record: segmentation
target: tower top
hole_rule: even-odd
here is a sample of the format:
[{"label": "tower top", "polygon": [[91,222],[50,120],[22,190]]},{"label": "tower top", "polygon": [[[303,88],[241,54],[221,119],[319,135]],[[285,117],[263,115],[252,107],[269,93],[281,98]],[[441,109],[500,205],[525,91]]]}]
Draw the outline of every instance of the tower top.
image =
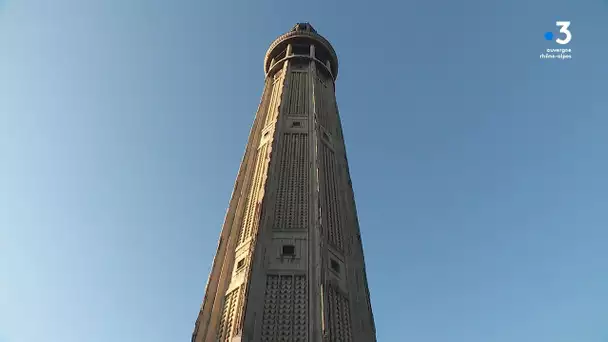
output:
[{"label": "tower top", "polygon": [[317,31],[313,28],[311,24],[306,22],[307,23],[298,23],[293,27],[291,31],[303,31],[317,33]]},{"label": "tower top", "polygon": [[[264,65],[264,71],[267,75],[273,74],[276,69],[274,65],[281,65],[277,62],[292,58],[304,58],[315,61],[323,68],[329,72],[334,80],[337,78],[338,70],[338,59],[335,51],[329,41],[319,34],[317,32],[309,22],[295,24],[290,31],[276,38],[270,46],[265,56]],[[304,47],[304,49],[293,49],[297,47]],[[303,50],[304,53],[298,52]],[[314,49],[309,47],[314,46]]]}]

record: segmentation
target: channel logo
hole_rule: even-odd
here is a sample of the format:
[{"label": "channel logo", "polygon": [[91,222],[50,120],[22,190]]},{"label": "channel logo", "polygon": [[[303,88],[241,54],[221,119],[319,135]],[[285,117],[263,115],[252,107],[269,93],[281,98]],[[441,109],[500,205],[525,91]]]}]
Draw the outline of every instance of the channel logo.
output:
[{"label": "channel logo", "polygon": [[556,38],[553,36],[555,36],[553,32],[549,31],[544,34],[545,39],[549,41],[551,41],[555,38],[555,42],[559,44],[564,45],[568,44],[571,40],[572,38],[572,34],[569,29],[569,27],[571,23],[570,21],[557,21],[556,26],[560,27],[560,28],[559,32],[565,34],[565,38]]},{"label": "channel logo", "polygon": [[[569,21],[556,21],[555,24],[559,28],[559,32],[556,34],[552,31],[545,32],[544,36],[545,40],[550,41],[554,41],[558,44],[563,45],[569,44],[572,39],[572,34],[569,28],[572,22]],[[544,49],[543,53],[540,54],[540,59],[563,60],[567,60],[572,59],[572,49],[565,46],[558,48],[550,48]]]}]

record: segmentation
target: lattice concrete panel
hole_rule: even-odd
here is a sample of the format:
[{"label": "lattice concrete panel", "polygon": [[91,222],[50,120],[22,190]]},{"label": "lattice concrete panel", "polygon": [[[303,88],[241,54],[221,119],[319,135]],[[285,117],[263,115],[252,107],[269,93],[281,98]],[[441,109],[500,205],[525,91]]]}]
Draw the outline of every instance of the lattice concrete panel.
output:
[{"label": "lattice concrete panel", "polygon": [[310,107],[309,73],[305,72],[295,71],[290,73],[288,84],[288,96],[287,100],[288,102],[286,114],[290,116],[305,116],[309,113]]},{"label": "lattice concrete panel", "polygon": [[256,161],[253,179],[247,200],[239,239],[239,243],[243,243],[256,232],[259,224],[260,194],[263,189],[268,163],[267,156],[269,147],[268,143],[259,149]]},{"label": "lattice concrete panel", "polygon": [[348,298],[332,286],[329,286],[327,293],[328,317],[327,319],[328,323],[328,337],[330,342],[352,342],[352,332],[349,301]]},{"label": "lattice concrete panel", "polygon": [[237,288],[225,296],[224,304],[221,318],[220,323],[220,327],[218,333],[218,342],[230,342],[230,338],[231,339],[235,321],[235,316],[237,311],[237,307],[239,300],[239,294],[242,292]]},{"label": "lattice concrete panel", "polygon": [[268,114],[265,121],[264,127],[265,127],[272,123],[276,120],[278,115],[281,98],[284,80],[283,77],[283,72],[279,71],[274,76],[273,80],[272,91],[268,107]]},{"label": "lattice concrete panel", "polygon": [[273,229],[278,230],[307,229],[309,222],[309,179],[310,175],[309,166],[309,160],[308,135],[303,133],[287,133],[282,135],[279,149],[280,167],[278,177],[278,189],[276,197],[276,204],[273,225]]},{"label": "lattice concrete panel", "polygon": [[320,144],[321,160],[321,168],[320,172],[321,186],[320,202],[322,210],[322,224],[327,232],[327,236],[328,242],[341,252],[344,252],[344,237],[343,226],[341,216],[339,192],[337,178],[338,178],[334,153],[331,149],[324,144]]},{"label": "lattice concrete panel", "polygon": [[307,334],[307,283],[305,275],[268,275],[267,278],[264,305],[262,329],[262,341],[280,341],[301,342],[308,341]]}]

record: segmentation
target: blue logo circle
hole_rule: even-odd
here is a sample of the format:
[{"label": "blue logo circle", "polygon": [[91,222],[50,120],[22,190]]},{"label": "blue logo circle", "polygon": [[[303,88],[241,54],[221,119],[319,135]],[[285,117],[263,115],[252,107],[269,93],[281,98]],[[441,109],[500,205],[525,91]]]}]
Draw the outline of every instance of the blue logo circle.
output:
[{"label": "blue logo circle", "polygon": [[551,41],[549,40],[553,40],[553,33],[551,32],[546,32],[544,35],[545,39]]}]

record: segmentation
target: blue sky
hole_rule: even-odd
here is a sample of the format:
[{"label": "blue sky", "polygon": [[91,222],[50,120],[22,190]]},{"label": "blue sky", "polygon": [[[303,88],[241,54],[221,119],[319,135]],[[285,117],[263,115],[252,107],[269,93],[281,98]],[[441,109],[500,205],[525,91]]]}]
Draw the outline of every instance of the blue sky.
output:
[{"label": "blue sky", "polygon": [[[194,325],[232,187],[263,86],[262,58],[271,41],[299,21],[308,21],[335,46],[341,63],[337,91],[360,219],[379,341],[460,342],[596,342],[608,340],[608,134],[607,2],[603,0],[423,1],[262,1],[58,0],[52,1],[0,0],[0,341],[95,342],[149,342],[188,341]],[[543,61],[538,55],[558,44],[543,40],[544,33],[555,29],[555,20],[572,21],[571,61]]]}]

